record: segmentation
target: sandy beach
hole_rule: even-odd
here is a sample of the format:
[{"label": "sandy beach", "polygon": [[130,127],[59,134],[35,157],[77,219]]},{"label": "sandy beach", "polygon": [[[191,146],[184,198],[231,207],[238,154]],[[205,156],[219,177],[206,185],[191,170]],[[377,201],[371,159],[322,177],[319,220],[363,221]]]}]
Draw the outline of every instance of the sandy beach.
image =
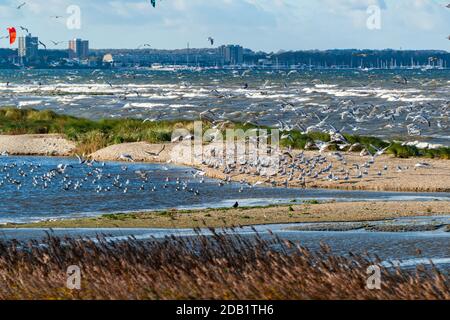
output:
[{"label": "sandy beach", "polygon": [[[450,192],[450,161],[418,158],[401,159],[386,155],[377,158],[375,162],[371,167],[369,174],[361,179],[357,179],[352,176],[348,181],[341,180],[337,181],[331,181],[327,179],[306,179],[306,188],[316,188],[356,190],[416,192]],[[128,154],[137,162],[160,163],[168,163],[191,166],[195,167],[204,171],[208,177],[222,179],[229,177],[234,181],[240,181],[244,179],[250,183],[263,182],[267,180],[253,173],[243,174],[225,174],[222,168],[213,168],[193,162],[188,157],[182,158],[174,162],[171,156],[175,144],[151,144],[144,142],[139,142],[113,145],[100,150],[89,156],[98,161],[119,161],[121,154]],[[0,136],[0,151],[13,155],[72,156],[77,145],[59,135],[30,135]],[[353,171],[352,164],[356,163],[361,164],[367,161],[368,157],[362,157],[357,153],[343,153],[348,164],[344,165],[335,158],[329,152],[325,152],[321,155],[326,156],[335,169]],[[320,154],[318,151],[305,151],[305,156],[312,157]],[[289,187],[303,187],[298,180],[289,182]],[[278,185],[282,185],[286,180],[275,176],[273,180]],[[416,164],[426,162],[430,167],[422,168],[416,168]],[[390,170],[383,170],[386,165]],[[293,151],[294,156],[299,151]],[[379,177],[378,172],[383,174]]]},{"label": "sandy beach", "polygon": [[6,152],[11,155],[26,155],[49,156],[69,156],[76,147],[75,143],[65,138],[61,135],[55,134],[41,134],[43,135],[34,134],[32,135],[0,135],[0,153]]}]

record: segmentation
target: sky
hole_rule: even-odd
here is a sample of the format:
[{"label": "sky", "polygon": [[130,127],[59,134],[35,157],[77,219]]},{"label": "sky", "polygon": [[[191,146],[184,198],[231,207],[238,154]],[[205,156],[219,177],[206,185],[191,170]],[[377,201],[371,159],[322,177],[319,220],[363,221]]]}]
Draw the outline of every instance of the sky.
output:
[{"label": "sky", "polygon": [[[156,49],[173,49],[186,47],[189,41],[191,47],[208,47],[208,37],[213,37],[217,44],[239,44],[256,51],[277,52],[281,50],[298,50],[346,48],[373,49],[441,49],[450,51],[450,9],[444,7],[450,0],[165,0],[157,1],[157,8],[151,7],[149,0],[0,0],[0,35],[7,35],[7,27],[15,26],[20,36],[23,32],[19,26],[25,27],[51,48],[67,48],[67,42],[54,46],[50,41],[66,41],[76,37],[90,40],[90,48],[136,48],[146,42]],[[9,47],[8,39],[2,39],[0,47]],[[24,7],[16,8],[25,1]]]}]

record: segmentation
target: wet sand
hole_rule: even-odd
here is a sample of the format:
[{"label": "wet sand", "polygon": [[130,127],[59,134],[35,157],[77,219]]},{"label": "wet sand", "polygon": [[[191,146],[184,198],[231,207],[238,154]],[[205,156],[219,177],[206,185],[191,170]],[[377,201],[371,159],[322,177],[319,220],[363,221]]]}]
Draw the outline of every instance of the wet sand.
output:
[{"label": "wet sand", "polygon": [[[362,164],[367,161],[369,157],[362,157],[357,153],[343,153],[347,161],[345,166],[327,152],[322,153],[333,165],[333,171],[340,171],[349,170],[351,175],[349,180],[330,181],[326,179],[306,179],[306,188],[383,191],[414,192],[450,192],[450,161],[418,158],[401,159],[385,155],[378,157],[370,169],[369,174],[361,179],[354,178],[356,172],[352,167],[353,163]],[[167,163],[192,166],[205,171],[207,176],[213,178],[224,179],[228,176],[234,181],[240,181],[244,179],[249,183],[266,182],[268,180],[252,174],[232,174],[228,175],[223,173],[223,168],[213,168],[193,162],[189,156],[179,157],[174,162],[172,155],[174,144],[151,144],[142,142],[113,145],[98,151],[89,156],[94,159],[100,161],[119,161],[122,154],[130,154],[136,162]],[[40,155],[67,156],[72,155],[76,147],[75,143],[67,140],[58,135],[21,135],[17,136],[0,136],[0,152],[6,151],[12,155]],[[430,168],[414,168],[420,161],[430,164]],[[285,182],[286,178],[275,177],[273,180],[280,186]],[[289,187],[304,187],[296,180],[289,182]],[[318,155],[319,151],[306,151],[304,155],[311,157]],[[383,170],[385,165],[388,166],[388,171]],[[377,176],[380,170],[383,176]],[[397,168],[402,167],[401,173]],[[185,152],[189,154],[190,150]]]},{"label": "wet sand", "polygon": [[293,204],[289,206],[275,206],[259,208],[215,209],[183,211],[179,210],[172,210],[160,212],[132,213],[113,215],[106,215],[94,218],[60,220],[26,224],[10,224],[1,226],[5,228],[172,228],[176,229],[183,228],[245,226],[275,224],[328,222],[353,222],[376,221],[392,219],[403,217],[413,217],[450,215],[450,202],[440,201],[431,201],[429,202],[361,202],[339,203],[334,202],[315,204]]}]

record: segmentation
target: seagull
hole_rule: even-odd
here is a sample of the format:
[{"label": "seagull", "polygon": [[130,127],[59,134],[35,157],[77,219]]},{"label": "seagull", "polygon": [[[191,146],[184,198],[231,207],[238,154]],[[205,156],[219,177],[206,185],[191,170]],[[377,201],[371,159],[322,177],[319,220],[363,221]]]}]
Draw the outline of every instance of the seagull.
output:
[{"label": "seagull", "polygon": [[17,7],[18,11],[19,10],[27,4],[28,3],[24,2],[18,6]]},{"label": "seagull", "polygon": [[421,162],[423,163],[417,163],[415,166],[416,169],[421,168],[429,168],[433,167],[428,163],[425,163]]},{"label": "seagull", "polygon": [[26,31],[28,33],[29,33],[29,29],[25,27],[21,26],[19,26],[21,30]]},{"label": "seagull", "polygon": [[407,116],[406,120],[412,119],[413,122],[417,122],[421,124],[428,125],[426,126],[431,127],[431,123],[429,119],[423,115],[421,114],[413,116],[409,115]]},{"label": "seagull", "polygon": [[66,42],[64,41],[55,41],[51,40],[52,43],[56,46],[60,44]]},{"label": "seagull", "polygon": [[398,75],[394,77],[394,83],[407,85],[408,83],[408,79],[404,76],[400,76]]},{"label": "seagull", "polygon": [[141,44],[143,45],[138,46],[138,49],[140,49],[144,47],[151,47],[151,45],[147,43],[145,44]]},{"label": "seagull", "polygon": [[214,44],[214,39],[212,37],[208,37],[208,40],[211,44],[212,47]]},{"label": "seagull", "polygon": [[150,152],[146,151],[147,154],[154,157],[159,157],[161,153],[165,150],[166,146],[164,145],[160,151],[156,153],[152,152]]},{"label": "seagull", "polygon": [[156,121],[161,120],[163,116],[162,112],[159,112],[159,113],[156,117],[152,118],[148,118],[144,119],[142,123],[144,124],[144,123],[148,122],[152,122]]},{"label": "seagull", "polygon": [[206,175],[206,172],[202,171],[197,171],[193,173],[193,177],[196,178],[197,176],[201,176],[202,177]]},{"label": "seagull", "polygon": [[392,144],[385,148],[381,149],[378,148],[371,144],[370,146],[375,150],[376,150],[375,157],[382,156],[392,145]]},{"label": "seagull", "polygon": [[148,172],[143,172],[145,171],[137,170],[139,171],[135,171],[135,174],[139,176],[142,180],[146,180],[148,177]]},{"label": "seagull", "polygon": [[251,70],[245,70],[241,75],[241,77],[244,77],[248,75],[249,73],[250,75]]},{"label": "seagull", "polygon": [[252,186],[253,188],[259,185],[262,185],[264,183],[262,181],[259,181],[255,182]]},{"label": "seagull", "polygon": [[41,41],[39,41],[40,46],[41,44],[46,50],[47,48],[47,46]]},{"label": "seagull", "polygon": [[76,154],[76,156],[78,160],[79,164],[83,164],[86,163],[86,160],[81,157],[80,155]]},{"label": "seagull", "polygon": [[118,159],[120,160],[127,161],[135,162],[135,161],[131,155],[129,154],[121,154]]}]

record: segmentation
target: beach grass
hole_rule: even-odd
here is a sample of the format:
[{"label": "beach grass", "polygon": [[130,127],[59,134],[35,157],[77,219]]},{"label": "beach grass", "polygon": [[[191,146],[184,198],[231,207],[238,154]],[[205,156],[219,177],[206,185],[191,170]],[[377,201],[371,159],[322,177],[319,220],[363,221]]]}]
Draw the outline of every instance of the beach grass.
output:
[{"label": "beach grass", "polygon": [[25,134],[62,134],[71,140],[78,143],[77,153],[89,154],[110,145],[122,143],[146,141],[150,143],[158,143],[170,141],[173,130],[178,127],[190,127],[190,121],[160,121],[146,122],[136,119],[104,119],[98,121],[59,114],[49,110],[44,110],[40,111],[31,109],[2,108],[0,111],[0,134],[10,134],[14,135]]},{"label": "beach grass", "polygon": [[[11,107],[1,107],[0,112],[0,134],[9,134],[13,135],[26,134],[63,134],[69,139],[76,142],[78,146],[76,152],[82,154],[89,154],[108,146],[121,143],[133,142],[164,143],[171,142],[173,130],[183,128],[193,133],[193,121],[149,121],[145,122],[141,120],[128,118],[93,120],[61,114],[48,110],[22,109]],[[359,144],[361,149],[366,149],[372,152],[376,151],[373,146],[379,149],[388,148],[387,153],[399,158],[420,157],[443,159],[450,159],[450,148],[444,147],[435,150],[427,149],[419,149],[413,146],[406,146],[399,142],[389,142],[379,138],[344,134],[350,144]],[[295,130],[289,133],[292,139],[285,139],[280,142],[283,146],[298,149],[305,149],[308,143],[313,143],[317,141],[330,142],[330,134],[323,132],[313,132],[305,134]],[[240,129],[244,131],[257,128],[254,124],[230,123],[224,128]],[[203,121],[203,131],[211,129],[212,125],[207,121]],[[329,150],[338,150],[338,145],[331,145]],[[265,127],[268,131],[270,133],[272,129]]]},{"label": "beach grass", "polygon": [[[2,281],[0,288],[0,300],[36,299],[43,300],[117,300],[202,300],[303,300],[307,299],[336,300],[356,299],[361,300],[450,300],[450,285],[448,276],[434,267],[427,268],[419,266],[416,270],[404,270],[385,267],[377,257],[350,254],[345,256],[336,256],[326,244],[322,244],[320,250],[312,251],[302,247],[297,243],[282,240],[274,236],[241,236],[233,230],[227,230],[223,233],[210,228],[211,236],[204,236],[198,229],[196,235],[191,237],[171,237],[142,241],[131,238],[126,241],[113,242],[100,237],[94,240],[47,237],[44,241],[17,242],[0,242],[0,277]],[[378,265],[382,281],[379,289],[375,290],[368,285],[374,265]],[[66,285],[75,283],[73,274],[68,282],[68,266],[79,267],[80,286],[74,289]]]}]

